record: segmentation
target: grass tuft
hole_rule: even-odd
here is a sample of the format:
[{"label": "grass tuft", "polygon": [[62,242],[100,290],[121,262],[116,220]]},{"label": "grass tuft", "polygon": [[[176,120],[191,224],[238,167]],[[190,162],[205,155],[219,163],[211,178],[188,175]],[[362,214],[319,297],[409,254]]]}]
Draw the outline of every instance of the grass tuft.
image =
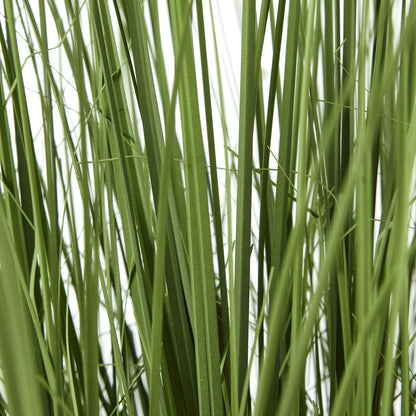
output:
[{"label": "grass tuft", "polygon": [[415,358],[415,235],[416,78],[416,2],[313,0],[244,0],[233,9],[228,2],[193,0],[166,1],[51,1],[4,0],[0,20],[0,415],[197,415],[412,415],[416,407]]}]

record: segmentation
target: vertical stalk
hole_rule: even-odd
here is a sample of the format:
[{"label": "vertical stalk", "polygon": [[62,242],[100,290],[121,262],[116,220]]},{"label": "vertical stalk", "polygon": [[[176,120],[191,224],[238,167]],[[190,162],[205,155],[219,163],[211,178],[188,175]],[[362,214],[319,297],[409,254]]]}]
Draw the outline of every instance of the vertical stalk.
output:
[{"label": "vertical stalk", "polygon": [[[255,35],[256,15],[255,2],[250,0],[243,0],[243,16],[241,54],[240,103],[239,126],[239,148],[238,171],[237,198],[236,240],[235,259],[235,310],[231,312],[235,314],[237,351],[238,379],[238,403],[240,399],[247,369],[248,351],[249,288],[250,276],[250,264],[251,246],[250,242],[251,226],[252,170],[252,156],[253,134],[255,107],[255,82],[254,77]],[[234,403],[236,398],[231,398]]]}]

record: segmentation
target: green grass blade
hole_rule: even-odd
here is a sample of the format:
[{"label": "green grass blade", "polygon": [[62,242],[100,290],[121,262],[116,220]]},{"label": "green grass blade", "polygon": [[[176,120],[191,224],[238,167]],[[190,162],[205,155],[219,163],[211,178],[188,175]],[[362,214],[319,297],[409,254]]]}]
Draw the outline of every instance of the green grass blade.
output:
[{"label": "green grass blade", "polygon": [[253,136],[253,131],[255,111],[255,93],[254,65],[256,24],[255,17],[255,3],[250,1],[243,1],[243,19],[241,53],[240,107],[239,114],[239,150],[237,196],[236,233],[234,293],[235,300],[234,305],[235,310],[230,313],[235,313],[236,338],[230,341],[235,343],[235,350],[237,354],[238,378],[238,398],[233,397],[234,388],[232,391],[232,403],[238,404],[241,396],[247,369],[248,345],[249,290],[251,245],[250,240],[251,218],[251,199]]}]

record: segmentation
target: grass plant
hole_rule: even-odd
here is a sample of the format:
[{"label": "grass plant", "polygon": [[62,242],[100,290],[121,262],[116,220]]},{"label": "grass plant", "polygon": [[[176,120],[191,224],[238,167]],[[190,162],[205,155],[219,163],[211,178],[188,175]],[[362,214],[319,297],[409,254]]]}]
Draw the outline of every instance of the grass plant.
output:
[{"label": "grass plant", "polygon": [[[3,0],[0,15],[0,405],[1,415],[294,415],[412,415],[416,406],[416,284],[415,181],[416,129],[416,1],[381,0],[246,0],[220,3],[213,0],[115,0],[111,2],[95,0]],[[241,32],[231,34],[231,10]],[[232,58],[239,47],[238,66]]]}]

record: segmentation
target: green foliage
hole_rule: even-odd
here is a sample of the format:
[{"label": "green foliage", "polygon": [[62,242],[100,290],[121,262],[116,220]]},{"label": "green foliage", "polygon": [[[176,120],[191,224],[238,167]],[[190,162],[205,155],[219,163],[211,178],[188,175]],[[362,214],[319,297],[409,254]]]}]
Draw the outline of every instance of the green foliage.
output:
[{"label": "green foliage", "polygon": [[240,78],[236,96],[238,120],[232,120],[230,62],[221,53],[229,32],[211,1],[193,0],[46,1],[4,0],[0,20],[0,414],[20,415],[198,415],[327,415],[414,414],[416,401],[415,363],[415,293],[414,274],[416,254],[415,214],[416,94],[416,2],[315,0],[241,1]]}]

